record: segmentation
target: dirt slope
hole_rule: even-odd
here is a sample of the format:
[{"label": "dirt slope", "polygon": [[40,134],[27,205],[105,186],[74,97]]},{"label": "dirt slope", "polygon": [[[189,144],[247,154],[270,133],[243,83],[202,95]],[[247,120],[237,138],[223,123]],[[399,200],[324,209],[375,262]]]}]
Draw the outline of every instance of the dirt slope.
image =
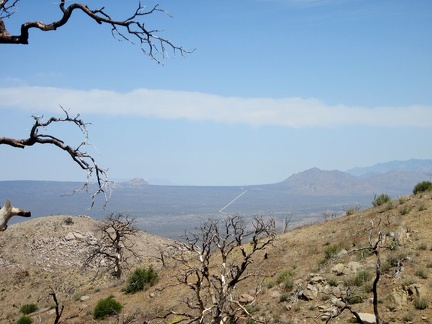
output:
[{"label": "dirt slope", "polygon": [[[382,275],[379,284],[379,309],[382,318],[390,323],[431,323],[432,317],[432,195],[428,193],[416,196],[407,196],[378,207],[295,229],[279,236],[274,246],[268,250],[268,258],[258,257],[250,267],[250,271],[260,271],[261,277],[246,281],[238,287],[237,295],[246,294],[255,298],[244,305],[255,318],[265,323],[321,323],[331,314],[335,314],[349,286],[352,296],[351,307],[358,312],[373,313],[371,285],[375,275],[376,257],[363,248],[369,246],[369,238],[375,242],[380,230],[385,238],[381,252]],[[159,271],[160,280],[157,285],[144,292],[128,295],[121,292],[124,282],[113,280],[110,276],[94,279],[94,271],[81,269],[80,262],[83,247],[79,237],[94,233],[97,222],[91,219],[74,216],[49,216],[10,226],[7,231],[0,234],[0,324],[15,321],[20,317],[19,308],[24,304],[38,304],[39,312],[30,315],[43,323],[52,323],[54,319],[50,287],[56,290],[60,301],[65,307],[63,323],[92,323],[92,310],[99,299],[112,295],[124,305],[121,319],[109,318],[105,322],[126,323],[128,315],[134,315],[136,323],[142,323],[147,315],[169,309],[182,310],[186,296],[190,296],[187,289],[179,287],[168,287],[177,272],[175,267],[162,268],[158,259],[160,247],[170,241],[141,232],[136,239],[136,248],[143,256],[139,262],[143,264],[153,263]],[[353,316],[346,310],[338,317],[333,319],[331,323],[349,323]],[[425,310],[419,303],[420,298],[426,306]],[[66,220],[70,217],[73,221],[72,225]],[[359,273],[363,274],[359,283]]]}]

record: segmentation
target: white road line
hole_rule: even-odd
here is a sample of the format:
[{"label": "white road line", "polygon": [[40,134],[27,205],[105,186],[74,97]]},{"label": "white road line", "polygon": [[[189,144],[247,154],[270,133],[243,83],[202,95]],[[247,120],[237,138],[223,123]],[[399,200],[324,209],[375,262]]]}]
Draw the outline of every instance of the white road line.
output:
[{"label": "white road line", "polygon": [[249,191],[247,190],[244,191],[239,195],[231,201],[225,206],[221,209],[220,208],[219,213],[225,214],[227,214],[223,212],[223,210],[230,206],[233,203],[243,195],[247,192]]}]

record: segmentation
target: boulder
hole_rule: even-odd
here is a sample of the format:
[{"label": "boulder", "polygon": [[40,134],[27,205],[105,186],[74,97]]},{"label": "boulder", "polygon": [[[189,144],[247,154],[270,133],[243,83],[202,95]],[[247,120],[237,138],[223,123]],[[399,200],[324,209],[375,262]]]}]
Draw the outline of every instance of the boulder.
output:
[{"label": "boulder", "polygon": [[337,275],[338,276],[340,276],[344,274],[345,265],[341,263],[339,263],[335,265],[331,268],[331,272]]},{"label": "boulder", "polygon": [[84,240],[85,238],[86,237],[82,234],[78,232],[74,232],[73,235],[74,235],[76,239],[80,240]]},{"label": "boulder", "polygon": [[366,313],[358,313],[358,314],[360,318],[364,324],[376,324],[376,318],[374,314]]},{"label": "boulder", "polygon": [[416,283],[418,284],[412,284],[406,288],[406,292],[407,291],[409,295],[412,295],[417,298],[424,298],[427,290],[424,285],[420,284]]},{"label": "boulder", "polygon": [[252,296],[248,294],[242,294],[239,299],[239,302],[242,304],[247,304],[253,302],[255,298]]},{"label": "boulder", "polygon": [[389,302],[393,305],[392,306],[395,310],[399,310],[403,308],[407,303],[407,297],[408,297],[406,292],[402,290],[398,289],[394,289],[389,295],[388,298]]},{"label": "boulder", "polygon": [[306,288],[302,291],[301,298],[307,300],[314,300],[318,295],[318,290],[314,285],[308,284]]},{"label": "boulder", "polygon": [[65,240],[68,241],[74,240],[76,239],[73,233],[71,232],[70,232],[65,236]]},{"label": "boulder", "polygon": [[331,304],[337,307],[338,308],[342,308],[346,306],[346,303],[341,300],[342,299],[336,298],[332,298],[331,300]]},{"label": "boulder", "polygon": [[362,265],[360,263],[352,261],[350,261],[347,266],[347,267],[350,272],[354,274],[358,272],[362,267]]},{"label": "boulder", "polygon": [[337,258],[341,258],[347,255],[348,253],[349,252],[345,249],[343,249],[337,254]]},{"label": "boulder", "polygon": [[88,300],[90,297],[85,295],[86,296],[81,296],[80,299],[81,302]]},{"label": "boulder", "polygon": [[316,284],[320,283],[324,283],[325,281],[325,280],[322,276],[314,274],[310,274],[309,277],[309,283],[313,285]]}]

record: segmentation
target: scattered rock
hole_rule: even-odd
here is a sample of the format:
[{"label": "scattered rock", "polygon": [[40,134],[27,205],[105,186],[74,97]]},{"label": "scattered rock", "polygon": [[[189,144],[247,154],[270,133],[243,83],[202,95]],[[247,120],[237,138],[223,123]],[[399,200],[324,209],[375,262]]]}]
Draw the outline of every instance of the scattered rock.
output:
[{"label": "scattered rock", "polygon": [[314,274],[309,274],[309,283],[313,285],[316,284],[320,283],[324,283],[325,281],[325,280],[322,276]]},{"label": "scattered rock", "polygon": [[90,297],[85,295],[86,296],[81,296],[80,299],[81,302],[88,300]]},{"label": "scattered rock", "polygon": [[358,313],[358,314],[360,318],[364,324],[376,324],[376,318],[374,314],[366,313]]},{"label": "scattered rock", "polygon": [[317,298],[318,294],[318,290],[314,285],[308,284],[306,288],[303,291],[300,297],[303,299],[308,300],[313,300]]},{"label": "scattered rock", "polygon": [[335,265],[331,268],[331,272],[337,275],[338,276],[340,276],[344,274],[345,265],[343,263],[339,263]]},{"label": "scattered rock", "polygon": [[71,232],[70,232],[65,236],[65,240],[68,241],[75,240],[75,237],[73,233]]},{"label": "scattered rock", "polygon": [[242,304],[247,304],[253,302],[255,298],[252,296],[248,294],[242,294],[239,299],[239,302]]},{"label": "scattered rock", "polygon": [[342,249],[337,255],[338,258],[341,258],[347,255],[348,253],[348,251],[344,249]]},{"label": "scattered rock", "polygon": [[350,261],[347,266],[347,268],[350,272],[351,273],[355,274],[356,273],[362,268],[362,265],[360,263],[352,261]]},{"label": "scattered rock", "polygon": [[403,308],[407,303],[407,294],[405,291],[398,289],[394,289],[388,298],[389,302],[393,305],[391,305],[395,310],[399,310]]}]

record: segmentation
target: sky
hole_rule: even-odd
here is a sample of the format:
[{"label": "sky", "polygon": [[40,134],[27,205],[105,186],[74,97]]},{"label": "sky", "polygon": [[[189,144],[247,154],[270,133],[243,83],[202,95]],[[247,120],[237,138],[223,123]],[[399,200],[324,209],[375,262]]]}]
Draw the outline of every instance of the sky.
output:
[{"label": "sky", "polygon": [[[109,27],[98,25],[80,13],[73,15],[69,23],[56,31],[44,32],[31,29],[29,45],[0,45],[0,112],[1,120],[0,137],[26,138],[33,123],[32,115],[63,117],[62,106],[72,116],[78,113],[88,124],[90,145],[85,149],[94,156],[99,166],[109,169],[109,178],[120,181],[139,177],[154,183],[162,179],[178,185],[247,185],[279,182],[293,174],[315,167],[325,170],[346,170],[388,161],[432,158],[432,2],[427,0],[264,0],[172,1],[162,0],[157,3],[173,16],[159,13],[146,17],[146,26],[160,30],[160,35],[193,52],[185,57],[168,51],[162,65],[142,54],[139,46],[113,38]],[[86,174],[62,150],[42,145],[18,149],[1,145],[0,180],[40,180],[85,181]],[[18,33],[20,24],[29,20],[50,22],[59,18],[59,9],[54,1],[21,1],[13,16],[4,21],[11,34]],[[134,12],[138,3],[134,0],[89,1],[89,8],[103,7],[114,19],[122,20]],[[82,141],[82,134],[70,125],[46,129],[75,147]],[[142,1],[150,8],[156,3]]]}]

